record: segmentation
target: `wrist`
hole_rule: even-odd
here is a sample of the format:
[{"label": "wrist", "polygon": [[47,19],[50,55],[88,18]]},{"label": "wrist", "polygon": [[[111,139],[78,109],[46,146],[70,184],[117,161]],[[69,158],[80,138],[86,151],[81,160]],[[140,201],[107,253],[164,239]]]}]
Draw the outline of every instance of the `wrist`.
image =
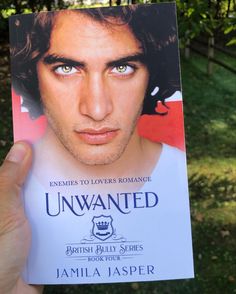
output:
[{"label": "wrist", "polygon": [[[29,285],[25,283],[22,279],[19,279],[12,289],[8,291],[2,292],[5,294],[37,294],[41,294],[43,293],[43,289],[44,287],[40,285]],[[0,293],[2,293],[1,291]]]}]

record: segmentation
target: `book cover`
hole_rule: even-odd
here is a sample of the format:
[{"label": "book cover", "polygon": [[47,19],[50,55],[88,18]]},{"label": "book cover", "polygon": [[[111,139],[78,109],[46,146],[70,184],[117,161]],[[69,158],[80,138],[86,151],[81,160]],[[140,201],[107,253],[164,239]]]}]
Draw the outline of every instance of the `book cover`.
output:
[{"label": "book cover", "polygon": [[32,144],[34,155],[33,165],[22,194],[26,213],[32,227],[32,243],[24,275],[26,282],[33,284],[66,284],[101,283],[179,279],[193,277],[193,265],[191,231],[184,133],[175,3],[162,4],[71,10],[14,16],[10,18],[10,31],[14,140],[26,140]]}]

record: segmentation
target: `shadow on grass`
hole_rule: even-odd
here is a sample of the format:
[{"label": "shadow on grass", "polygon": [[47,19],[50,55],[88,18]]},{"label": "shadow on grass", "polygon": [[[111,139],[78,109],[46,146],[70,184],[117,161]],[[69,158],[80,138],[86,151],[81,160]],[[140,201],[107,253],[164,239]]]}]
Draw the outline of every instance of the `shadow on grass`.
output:
[{"label": "shadow on grass", "polygon": [[223,153],[225,157],[236,156],[236,112],[235,108],[236,96],[236,76],[222,68],[215,66],[214,74],[209,78],[206,73],[206,60],[198,56],[193,55],[191,59],[187,61],[182,58],[183,72],[182,70],[184,102],[185,124],[187,139],[187,147],[188,153],[191,158],[200,158],[206,156],[217,157]]},{"label": "shadow on grass", "polygon": [[191,194],[191,199],[200,200],[209,199],[209,198],[214,200],[215,205],[220,202],[220,203],[228,201],[235,201],[236,199],[236,187],[235,182],[231,179],[227,177],[222,176],[212,177],[207,177],[206,175],[202,174],[194,174],[189,177],[189,187]]}]

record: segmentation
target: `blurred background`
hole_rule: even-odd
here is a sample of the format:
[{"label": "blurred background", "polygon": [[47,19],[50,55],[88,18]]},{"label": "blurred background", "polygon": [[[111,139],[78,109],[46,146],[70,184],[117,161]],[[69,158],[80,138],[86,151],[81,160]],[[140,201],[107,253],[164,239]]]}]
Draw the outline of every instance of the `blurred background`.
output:
[{"label": "blurred background", "polygon": [[[195,270],[195,279],[157,282],[69,286],[46,286],[44,294],[80,294],[95,293],[99,294],[114,293],[135,293],[139,294],[180,293],[186,294],[195,293],[236,293],[236,126],[236,0],[176,0],[177,7],[184,106],[186,139],[192,224]],[[30,0],[26,1],[16,0],[0,0],[0,161],[2,161],[13,141],[12,132],[8,29],[8,17],[13,14],[72,8],[166,2],[168,1],[108,0]]]}]

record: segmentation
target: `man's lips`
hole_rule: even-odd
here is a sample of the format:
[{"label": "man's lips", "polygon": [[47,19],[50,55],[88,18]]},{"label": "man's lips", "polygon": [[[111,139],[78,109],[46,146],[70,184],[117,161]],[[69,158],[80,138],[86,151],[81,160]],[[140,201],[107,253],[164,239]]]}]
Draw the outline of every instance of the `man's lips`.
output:
[{"label": "man's lips", "polygon": [[86,143],[86,144],[95,145],[99,145],[106,144],[112,141],[117,135],[119,131],[119,129],[103,128],[97,130],[95,129],[87,128],[89,129],[85,129],[76,131],[76,133],[82,141]]}]

